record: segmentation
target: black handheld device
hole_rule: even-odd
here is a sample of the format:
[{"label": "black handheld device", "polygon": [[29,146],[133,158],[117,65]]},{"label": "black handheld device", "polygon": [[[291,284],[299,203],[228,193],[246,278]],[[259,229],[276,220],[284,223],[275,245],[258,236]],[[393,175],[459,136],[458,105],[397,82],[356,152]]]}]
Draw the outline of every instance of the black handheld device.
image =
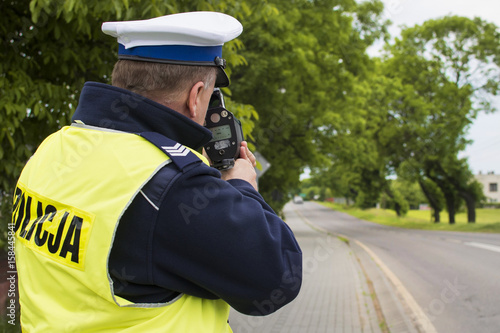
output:
[{"label": "black handheld device", "polygon": [[241,123],[231,112],[226,109],[223,96],[219,88],[215,88],[210,100],[205,121],[205,127],[212,131],[213,137],[211,141],[204,146],[206,152],[212,162],[212,166],[220,170],[230,170],[234,165],[235,160],[239,157],[241,142],[244,140]]}]

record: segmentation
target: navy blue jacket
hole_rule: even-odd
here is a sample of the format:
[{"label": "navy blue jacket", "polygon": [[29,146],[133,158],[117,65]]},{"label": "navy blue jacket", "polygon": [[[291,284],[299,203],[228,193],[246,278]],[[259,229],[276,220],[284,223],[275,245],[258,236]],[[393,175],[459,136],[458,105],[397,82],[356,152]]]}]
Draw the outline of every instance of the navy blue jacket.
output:
[{"label": "navy blue jacket", "polygon": [[[116,294],[136,303],[162,303],[173,299],[182,293],[210,299],[222,298],[239,312],[252,315],[265,315],[273,312],[293,300],[299,292],[302,278],[302,254],[291,230],[272,210],[257,191],[246,181],[237,179],[223,181],[219,171],[202,163],[197,163],[182,172],[172,163],[161,169],[146,185],[126,210],[118,226],[109,261],[109,268]],[[90,125],[134,133],[156,132],[194,149],[199,149],[211,139],[211,132],[182,115],[155,102],[123,89],[99,83],[87,82],[83,88],[78,107],[72,119]]]}]

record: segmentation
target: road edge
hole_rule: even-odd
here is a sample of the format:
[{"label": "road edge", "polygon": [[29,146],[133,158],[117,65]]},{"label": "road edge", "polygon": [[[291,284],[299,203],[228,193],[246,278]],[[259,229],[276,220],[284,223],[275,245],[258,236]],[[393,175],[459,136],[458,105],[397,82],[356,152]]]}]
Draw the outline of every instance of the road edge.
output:
[{"label": "road edge", "polygon": [[[409,313],[410,319],[416,330],[420,332],[431,333],[437,333],[437,331],[430,320],[407,289],[399,279],[367,245],[355,239],[353,240],[373,261],[388,280],[390,282],[399,298],[401,300]],[[294,210],[296,214],[302,218],[306,224],[315,230],[329,235],[333,235],[339,237],[349,240],[349,237],[339,233],[330,231],[316,225],[303,216],[301,212]],[[391,323],[387,321],[388,318],[382,314],[383,321],[381,324],[385,322],[389,327],[390,330]],[[371,280],[366,271],[364,271],[366,280],[371,282]]]},{"label": "road edge", "polygon": [[407,289],[399,279],[368,246],[359,241],[354,239],[354,242],[366,252],[378,266],[379,268],[385,275],[394,287],[396,289],[396,293],[400,296],[411,313],[412,318],[411,318],[416,327],[420,332],[431,333],[437,333],[437,331],[430,320]]}]

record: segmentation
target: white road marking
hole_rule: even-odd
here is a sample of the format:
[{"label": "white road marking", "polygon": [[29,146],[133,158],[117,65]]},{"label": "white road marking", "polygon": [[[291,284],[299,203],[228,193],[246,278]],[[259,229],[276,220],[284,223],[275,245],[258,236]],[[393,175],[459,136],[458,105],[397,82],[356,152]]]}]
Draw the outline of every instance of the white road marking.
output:
[{"label": "white road marking", "polygon": [[473,242],[464,242],[464,244],[470,246],[488,250],[500,253],[500,246],[499,246],[488,244]]}]

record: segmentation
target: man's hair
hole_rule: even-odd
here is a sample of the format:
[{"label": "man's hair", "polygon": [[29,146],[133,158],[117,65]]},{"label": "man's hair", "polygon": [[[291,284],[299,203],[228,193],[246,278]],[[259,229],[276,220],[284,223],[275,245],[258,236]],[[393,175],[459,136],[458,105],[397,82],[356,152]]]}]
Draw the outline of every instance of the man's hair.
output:
[{"label": "man's hair", "polygon": [[163,102],[169,103],[177,100],[197,82],[203,81],[207,87],[215,81],[216,77],[216,67],[206,66],[191,66],[129,60],[119,60],[115,65],[112,74],[112,85],[118,87],[126,89],[151,99],[158,100],[160,95]]}]

